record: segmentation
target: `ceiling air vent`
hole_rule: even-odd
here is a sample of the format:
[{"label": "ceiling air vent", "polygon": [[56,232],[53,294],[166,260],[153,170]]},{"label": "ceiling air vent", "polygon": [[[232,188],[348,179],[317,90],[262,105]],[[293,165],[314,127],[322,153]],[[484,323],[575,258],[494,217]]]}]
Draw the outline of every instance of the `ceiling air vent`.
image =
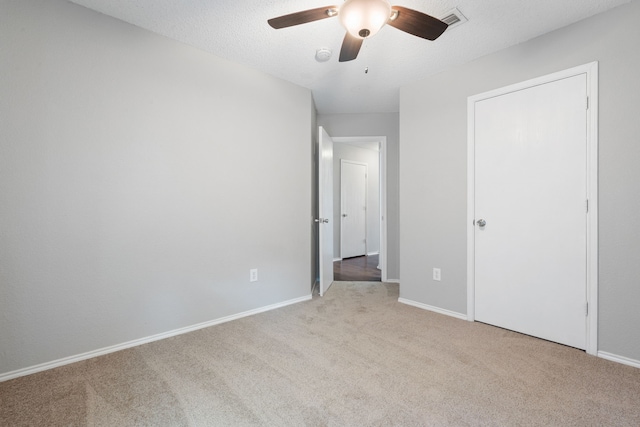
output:
[{"label": "ceiling air vent", "polygon": [[467,19],[457,8],[453,8],[444,15],[444,16],[439,19],[449,25],[448,29],[459,25],[467,21]]}]

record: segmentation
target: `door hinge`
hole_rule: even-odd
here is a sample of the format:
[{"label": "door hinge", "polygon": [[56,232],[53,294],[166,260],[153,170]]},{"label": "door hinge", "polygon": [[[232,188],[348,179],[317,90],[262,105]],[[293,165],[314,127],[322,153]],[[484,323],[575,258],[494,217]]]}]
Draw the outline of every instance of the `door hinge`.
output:
[{"label": "door hinge", "polygon": [[585,316],[588,316],[589,314],[589,305],[587,301],[585,304]]},{"label": "door hinge", "polygon": [[586,211],[588,214],[589,210],[589,199],[586,199]]},{"label": "door hinge", "polygon": [[588,111],[589,107],[589,98],[587,95],[586,100],[586,108]]}]

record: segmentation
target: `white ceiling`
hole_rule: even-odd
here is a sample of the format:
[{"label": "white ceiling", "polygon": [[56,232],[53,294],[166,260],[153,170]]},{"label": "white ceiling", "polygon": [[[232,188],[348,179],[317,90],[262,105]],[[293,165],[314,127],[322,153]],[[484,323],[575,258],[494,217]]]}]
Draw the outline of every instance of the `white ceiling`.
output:
[{"label": "white ceiling", "polygon": [[[467,23],[449,29],[436,41],[426,41],[386,25],[375,37],[365,40],[357,60],[339,64],[338,57],[345,31],[336,17],[275,31],[267,23],[267,19],[311,8],[341,4],[341,0],[70,0],[76,3],[230,60],[244,64],[312,90],[318,113],[344,113],[397,112],[399,107],[399,87],[413,81],[535,37],[630,1],[622,0],[392,0],[391,4],[411,8],[439,18],[456,6],[468,19]],[[315,51],[324,46],[334,51],[332,58],[323,64],[315,60]]]}]

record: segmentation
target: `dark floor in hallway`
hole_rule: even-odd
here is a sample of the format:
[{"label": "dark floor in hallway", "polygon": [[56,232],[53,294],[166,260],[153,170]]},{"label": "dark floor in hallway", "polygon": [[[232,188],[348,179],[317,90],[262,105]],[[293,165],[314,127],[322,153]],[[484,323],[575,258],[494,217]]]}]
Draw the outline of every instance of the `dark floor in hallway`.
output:
[{"label": "dark floor in hallway", "polygon": [[369,256],[364,256],[349,258],[334,262],[334,280],[339,281],[381,281],[381,271],[377,268],[378,264],[379,255],[371,255]]}]

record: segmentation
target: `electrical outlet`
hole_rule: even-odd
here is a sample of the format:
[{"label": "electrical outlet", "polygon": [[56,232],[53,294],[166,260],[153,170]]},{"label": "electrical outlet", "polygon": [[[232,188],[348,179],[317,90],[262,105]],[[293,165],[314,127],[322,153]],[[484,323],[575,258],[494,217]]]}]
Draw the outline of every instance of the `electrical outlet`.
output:
[{"label": "electrical outlet", "polygon": [[250,269],[250,282],[257,282],[258,280],[258,269]]},{"label": "electrical outlet", "polygon": [[437,281],[441,281],[441,269],[439,268],[433,268],[433,280]]}]

